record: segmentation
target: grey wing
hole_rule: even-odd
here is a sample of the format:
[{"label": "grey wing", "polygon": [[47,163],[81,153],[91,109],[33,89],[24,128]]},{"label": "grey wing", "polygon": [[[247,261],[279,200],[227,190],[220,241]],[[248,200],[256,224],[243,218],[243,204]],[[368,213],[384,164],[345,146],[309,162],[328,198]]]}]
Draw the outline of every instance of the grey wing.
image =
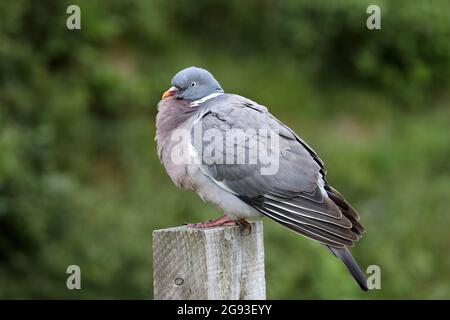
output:
[{"label": "grey wing", "polygon": [[[204,134],[201,140],[192,135],[194,147],[201,160],[201,170],[217,184],[264,214],[292,230],[325,244],[335,247],[349,246],[359,239],[363,229],[357,221],[359,219],[356,213],[338,193],[327,184],[324,178],[325,172],[322,162],[313,150],[290,129],[270,114],[265,107],[259,105],[252,101],[236,95],[227,95],[212,106],[207,107],[196,125],[201,127]],[[257,147],[257,161],[250,161],[251,155]],[[260,154],[271,154],[273,157],[266,157],[263,162]]]}]

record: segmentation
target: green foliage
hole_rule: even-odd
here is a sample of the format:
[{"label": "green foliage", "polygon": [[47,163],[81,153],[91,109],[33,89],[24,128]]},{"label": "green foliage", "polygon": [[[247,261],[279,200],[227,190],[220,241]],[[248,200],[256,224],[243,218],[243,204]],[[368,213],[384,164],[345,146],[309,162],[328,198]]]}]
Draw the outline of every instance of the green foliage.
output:
[{"label": "green foliage", "polygon": [[[0,298],[152,298],[151,230],[220,215],[216,209],[202,202],[194,195],[175,188],[157,159],[153,137],[157,101],[177,70],[195,64],[211,70],[227,91],[242,94],[270,107],[271,112],[302,135],[316,150],[327,164],[329,180],[359,211],[368,233],[352,251],[361,265],[380,264],[383,290],[361,293],[342,265],[314,242],[307,241],[269,221],[265,221],[266,273],[269,298],[450,298],[450,261],[444,257],[450,243],[449,220],[450,179],[448,161],[450,154],[449,116],[450,26],[448,1],[380,1],[383,30],[366,30],[366,3],[359,1],[160,1],[77,1],[82,13],[82,30],[70,32],[65,26],[67,1],[31,1],[19,0],[0,3],[0,202]],[[82,271],[82,291],[68,291],[65,286],[67,265],[78,264]]]}]

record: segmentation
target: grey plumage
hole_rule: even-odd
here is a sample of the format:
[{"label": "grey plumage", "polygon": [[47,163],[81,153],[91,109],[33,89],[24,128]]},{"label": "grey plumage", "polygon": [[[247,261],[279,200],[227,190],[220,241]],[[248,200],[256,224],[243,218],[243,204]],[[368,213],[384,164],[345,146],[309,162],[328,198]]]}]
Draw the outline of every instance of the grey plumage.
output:
[{"label": "grey plumage", "polygon": [[[294,133],[287,127],[273,117],[266,108],[240,96],[226,94],[206,102],[201,106],[206,111],[200,120],[204,131],[213,128],[220,131],[225,135],[230,128],[245,130],[251,128],[255,130],[256,134],[248,139],[258,140],[258,130],[267,128],[278,131],[280,136],[280,157],[279,172],[274,175],[261,175],[260,170],[263,165],[221,164],[201,164],[202,172],[208,176],[214,181],[219,182],[243,201],[275,220],[318,241],[336,246],[352,245],[353,241],[358,240],[360,233],[352,230],[353,225],[349,219],[358,220],[357,216],[346,216],[333,200],[322,194],[319,185],[321,179],[325,185],[321,171],[322,163],[318,158],[310,155],[315,152],[303,142],[299,141]],[[204,150],[207,142],[202,141],[203,145],[196,151]],[[209,163],[214,159],[202,158]],[[224,148],[224,153],[229,149]]]},{"label": "grey plumage", "polygon": [[343,262],[349,271],[358,283],[362,290],[368,291],[367,280],[364,274],[348,249],[349,248],[335,248],[331,246],[326,247],[337,257]]},{"label": "grey plumage", "polygon": [[[364,275],[351,255],[347,248],[360,239],[364,230],[360,223],[358,214],[339,193],[328,184],[325,178],[326,172],[323,163],[314,150],[305,143],[298,135],[268,112],[267,108],[249,99],[233,94],[221,94],[222,89],[216,80],[205,69],[189,68],[178,73],[171,82],[176,88],[175,96],[164,99],[158,104],[157,129],[158,155],[175,184],[198,193],[201,198],[216,205],[232,218],[237,219],[259,214],[265,215],[286,227],[302,235],[317,241],[328,247],[335,256],[341,259],[363,289],[367,289]],[[203,131],[214,129],[225,136],[230,129],[253,130],[252,134],[245,136],[245,142],[225,141],[221,158],[225,159],[230,151],[242,143],[244,152],[250,152],[251,146],[264,141],[260,133],[261,128],[278,132],[279,148],[279,169],[274,175],[261,175],[262,163],[246,164],[224,164],[204,152],[210,142],[203,139],[195,142],[194,124],[200,125]],[[201,163],[175,164],[170,156],[174,143],[170,138],[172,131],[183,127],[189,131],[188,139],[196,158],[201,159]],[[266,141],[264,145],[270,152],[272,147]],[[196,86],[188,86],[192,81],[196,81]],[[197,102],[204,97],[211,97],[204,101]],[[208,96],[216,92],[218,96]]]},{"label": "grey plumage", "polygon": [[180,98],[190,100],[195,100],[200,99],[205,96],[211,93],[216,92],[223,92],[223,90],[218,82],[207,70],[199,68],[194,67],[190,67],[179,72],[174,76],[171,82],[173,86],[183,89],[177,97]]}]

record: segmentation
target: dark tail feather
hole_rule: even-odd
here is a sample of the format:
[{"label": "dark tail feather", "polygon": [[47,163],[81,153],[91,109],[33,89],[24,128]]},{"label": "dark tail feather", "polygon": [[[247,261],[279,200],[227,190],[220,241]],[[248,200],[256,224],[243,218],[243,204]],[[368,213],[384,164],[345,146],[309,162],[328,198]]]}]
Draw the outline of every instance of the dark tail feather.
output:
[{"label": "dark tail feather", "polygon": [[344,247],[345,248],[338,248],[327,246],[328,249],[337,257],[343,262],[352,275],[358,283],[362,290],[367,291],[368,289],[367,284],[366,277],[353,257],[351,253],[348,248]]}]

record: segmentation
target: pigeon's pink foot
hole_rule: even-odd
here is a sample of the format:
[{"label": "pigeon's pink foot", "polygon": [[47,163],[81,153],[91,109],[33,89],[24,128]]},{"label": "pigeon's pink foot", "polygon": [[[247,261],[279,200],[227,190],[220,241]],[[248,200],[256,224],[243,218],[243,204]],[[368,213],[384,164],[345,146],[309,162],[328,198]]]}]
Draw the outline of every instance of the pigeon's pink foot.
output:
[{"label": "pigeon's pink foot", "polygon": [[186,226],[189,228],[204,228],[220,226],[233,226],[237,224],[237,222],[230,219],[227,215],[224,215],[216,219],[203,222],[199,223],[189,224]]}]

